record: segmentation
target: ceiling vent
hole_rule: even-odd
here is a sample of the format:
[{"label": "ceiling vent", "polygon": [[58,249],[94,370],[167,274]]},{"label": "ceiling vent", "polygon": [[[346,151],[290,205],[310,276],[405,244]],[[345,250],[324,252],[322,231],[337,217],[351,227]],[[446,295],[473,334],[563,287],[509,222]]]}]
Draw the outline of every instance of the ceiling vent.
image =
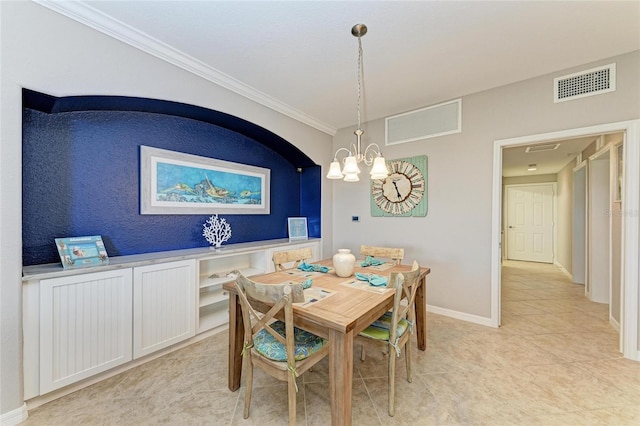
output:
[{"label": "ceiling vent", "polygon": [[554,79],[554,103],[562,102],[595,95],[611,92],[616,90],[615,69],[615,63],[572,74],[560,77]]},{"label": "ceiling vent", "polygon": [[393,145],[457,133],[461,132],[462,99],[457,99],[452,101],[385,118],[385,125],[386,145]]},{"label": "ceiling vent", "polygon": [[558,143],[553,144],[539,145],[526,147],[525,152],[526,153],[533,153],[549,151],[555,150],[561,145]]}]

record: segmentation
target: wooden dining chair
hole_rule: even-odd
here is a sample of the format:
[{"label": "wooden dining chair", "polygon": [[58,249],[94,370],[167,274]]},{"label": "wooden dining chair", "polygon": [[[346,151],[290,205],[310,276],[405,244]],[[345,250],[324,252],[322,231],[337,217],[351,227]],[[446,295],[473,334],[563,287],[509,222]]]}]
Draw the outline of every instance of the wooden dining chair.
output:
[{"label": "wooden dining chair", "polygon": [[404,256],[404,248],[395,248],[381,247],[365,245],[360,245],[360,254],[364,256],[370,256],[378,258],[390,259],[394,265],[400,264]]},{"label": "wooden dining chair", "polygon": [[[261,284],[248,279],[238,271],[234,271],[236,290],[239,298],[244,326],[243,359],[247,362],[245,387],[244,418],[248,419],[252,392],[253,366],[257,367],[277,379],[288,383],[289,425],[295,425],[296,417],[296,397],[297,389],[296,378],[308,370],[328,354],[329,342],[325,339],[295,327],[292,303],[305,301],[302,284]],[[284,322],[274,318],[277,316],[284,318]]]},{"label": "wooden dining chair", "polygon": [[[408,382],[412,382],[410,339],[415,321],[415,304],[416,291],[419,285],[420,269],[418,263],[414,261],[411,271],[400,273],[392,272],[389,277],[387,287],[395,287],[395,295],[393,309],[387,312],[357,336],[354,342],[361,345],[382,347],[383,351],[388,352],[388,416],[394,416],[395,408],[395,369],[396,359],[404,350]],[[364,354],[361,359],[364,360]]]},{"label": "wooden dining chair", "polygon": [[272,258],[274,265],[276,271],[280,271],[288,268],[283,264],[294,262],[291,268],[295,268],[304,261],[311,259],[313,255],[311,247],[285,251],[274,252]]}]

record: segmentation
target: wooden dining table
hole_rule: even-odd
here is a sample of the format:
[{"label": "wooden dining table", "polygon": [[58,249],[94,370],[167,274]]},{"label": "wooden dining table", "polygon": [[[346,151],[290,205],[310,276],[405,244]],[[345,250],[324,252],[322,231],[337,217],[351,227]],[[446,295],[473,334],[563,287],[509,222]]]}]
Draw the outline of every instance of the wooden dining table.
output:
[{"label": "wooden dining table", "polygon": [[[253,281],[269,284],[279,284],[287,282],[300,283],[312,279],[312,287],[305,291],[306,303],[294,304],[295,325],[299,327],[329,340],[329,378],[332,425],[350,425],[352,421],[352,381],[353,377],[354,337],[393,306],[394,290],[371,286],[365,281],[357,280],[354,275],[348,278],[338,277],[331,266],[333,260],[327,259],[322,261],[313,263],[330,267],[327,273],[301,271],[295,268],[251,277]],[[240,387],[242,369],[242,355],[244,328],[239,301],[233,282],[224,284],[223,288],[229,292],[229,330],[228,385],[232,392]],[[416,313],[416,322],[414,327],[418,348],[422,351],[426,350],[426,277],[430,272],[430,268],[422,267],[415,301]],[[385,264],[378,266],[361,267],[362,259],[356,262],[355,272],[385,276],[392,272],[410,271],[411,266]]]}]

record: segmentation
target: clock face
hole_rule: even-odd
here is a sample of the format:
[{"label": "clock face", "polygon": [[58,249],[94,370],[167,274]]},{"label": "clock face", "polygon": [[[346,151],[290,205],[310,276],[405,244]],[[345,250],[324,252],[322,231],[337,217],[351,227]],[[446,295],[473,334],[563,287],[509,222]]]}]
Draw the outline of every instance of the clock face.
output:
[{"label": "clock face", "polygon": [[425,191],[425,178],[421,170],[415,165],[408,161],[402,160],[390,161],[387,165],[391,174],[386,178],[372,181],[372,194],[373,200],[377,206],[385,212],[394,215],[404,215],[410,212],[422,201]]}]

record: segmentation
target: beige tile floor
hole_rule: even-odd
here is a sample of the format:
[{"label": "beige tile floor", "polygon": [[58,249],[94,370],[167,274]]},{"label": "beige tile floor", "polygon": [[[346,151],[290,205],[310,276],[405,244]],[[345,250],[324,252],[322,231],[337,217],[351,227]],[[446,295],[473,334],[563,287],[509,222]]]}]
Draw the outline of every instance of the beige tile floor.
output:
[{"label": "beige tile floor", "polygon": [[[386,413],[386,373],[384,355],[370,352],[365,362],[354,360],[353,422],[357,425],[640,425],[640,364],[623,358],[618,351],[618,335],[608,323],[608,306],[589,302],[584,296],[584,287],[572,284],[554,265],[506,261],[503,266],[502,297],[502,328],[494,329],[433,314],[428,314],[428,348],[425,353],[413,348],[414,383],[405,382],[404,362],[398,362],[395,418]],[[226,333],[222,333],[30,411],[25,425],[283,425],[287,423],[287,401],[286,386],[256,371],[250,419],[242,419],[244,388],[232,393],[226,387]],[[326,360],[299,379],[297,419],[301,425],[326,425],[330,424],[327,365]]]}]

